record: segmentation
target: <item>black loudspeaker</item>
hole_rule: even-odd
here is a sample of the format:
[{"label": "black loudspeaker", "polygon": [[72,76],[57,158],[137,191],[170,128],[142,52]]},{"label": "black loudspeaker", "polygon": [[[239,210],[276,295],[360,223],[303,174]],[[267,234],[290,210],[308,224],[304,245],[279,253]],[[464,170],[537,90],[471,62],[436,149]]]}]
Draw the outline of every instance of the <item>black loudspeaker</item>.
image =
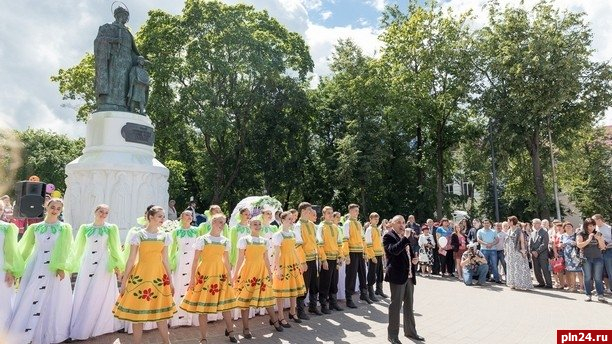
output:
[{"label": "black loudspeaker", "polygon": [[44,204],[46,188],[46,184],[41,182],[20,181],[15,184],[15,193],[16,203],[14,209],[14,216],[20,218],[42,218],[44,214]]}]

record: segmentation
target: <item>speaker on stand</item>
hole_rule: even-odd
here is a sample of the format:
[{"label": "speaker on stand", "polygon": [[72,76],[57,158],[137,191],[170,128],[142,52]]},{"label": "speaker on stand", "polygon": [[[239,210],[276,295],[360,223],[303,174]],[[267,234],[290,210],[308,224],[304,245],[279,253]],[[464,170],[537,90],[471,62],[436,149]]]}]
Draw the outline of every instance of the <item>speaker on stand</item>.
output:
[{"label": "speaker on stand", "polygon": [[42,218],[44,215],[44,206],[46,187],[46,183],[25,181],[16,182],[15,189],[15,195],[16,201],[14,209],[14,217],[25,218]]}]

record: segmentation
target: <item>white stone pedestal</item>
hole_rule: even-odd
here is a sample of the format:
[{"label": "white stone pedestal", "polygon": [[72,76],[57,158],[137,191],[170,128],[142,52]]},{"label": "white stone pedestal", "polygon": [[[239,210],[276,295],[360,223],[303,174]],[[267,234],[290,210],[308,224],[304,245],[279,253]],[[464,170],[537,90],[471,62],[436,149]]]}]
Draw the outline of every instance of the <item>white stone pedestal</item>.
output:
[{"label": "white stone pedestal", "polygon": [[153,125],[148,117],[126,112],[106,111],[92,114],[87,124],[86,145],[81,156],[66,166],[66,184],[64,220],[72,225],[75,230],[81,225],[93,221],[95,207],[99,204],[104,203],[110,205],[110,213],[107,221],[119,225],[123,239],[127,230],[136,224],[136,219],[144,214],[147,206],[151,204],[159,205],[166,209],[168,202],[168,182],[169,170],[156,159],[153,147]]}]

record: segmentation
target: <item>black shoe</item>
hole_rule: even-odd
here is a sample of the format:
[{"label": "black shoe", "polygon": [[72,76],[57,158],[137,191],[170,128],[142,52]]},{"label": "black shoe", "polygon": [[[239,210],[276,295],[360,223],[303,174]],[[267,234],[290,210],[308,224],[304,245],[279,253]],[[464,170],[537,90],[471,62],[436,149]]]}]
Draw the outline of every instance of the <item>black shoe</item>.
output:
[{"label": "black shoe", "polygon": [[[296,323],[301,323],[302,321],[299,316],[289,313],[289,319],[294,321]],[[303,313],[302,315],[306,316],[307,319],[304,320],[309,320],[309,316],[303,312],[302,312]]]},{"label": "black shoe", "polygon": [[371,301],[376,302],[380,301],[376,296],[374,290],[372,286],[369,286],[368,289],[368,296]]},{"label": "black shoe", "polygon": [[309,313],[317,315],[323,315],[323,314],[316,306],[314,307],[309,307],[308,310]]},{"label": "black shoe", "polygon": [[[269,324],[273,326],[276,330],[278,332],[283,332],[284,330],[282,325],[278,320],[276,321],[275,322],[270,319],[269,322]],[[288,323],[287,324],[288,326]]]},{"label": "black shoe", "polygon": [[496,280],[498,281],[496,281],[494,282],[498,284],[502,284],[504,283],[500,280]]},{"label": "black shoe", "polygon": [[346,306],[349,308],[357,308],[357,306],[350,297],[346,301]]},{"label": "black shoe", "polygon": [[425,341],[425,338],[419,335],[418,334],[414,336],[408,335],[405,334],[404,336],[410,339],[412,339],[418,341]]},{"label": "black shoe", "polygon": [[237,343],[238,342],[234,335],[233,334],[234,331],[229,331],[225,330],[225,336],[230,338],[230,342],[235,343]]},{"label": "black shoe", "polygon": [[384,293],[382,289],[377,289],[375,292],[375,294],[383,298],[384,299],[389,298],[389,296]]},{"label": "black shoe", "polygon": [[402,344],[402,343],[397,337],[395,338],[388,337],[388,341],[392,344]]},{"label": "black shoe", "polygon": [[547,285],[543,288],[547,289],[551,289],[554,288],[550,285]]},{"label": "black shoe", "polygon": [[344,311],[344,309],[340,307],[337,303],[331,303],[329,307],[331,309],[337,311]]},{"label": "black shoe", "polygon": [[246,339],[252,339],[253,337],[248,328],[244,328],[243,331],[243,337]]},{"label": "black shoe", "polygon": [[360,300],[362,300],[368,303],[369,304],[373,304],[373,302],[368,296],[366,292],[362,292],[360,296]]},{"label": "black shoe", "polygon": [[332,313],[328,307],[327,305],[321,305],[321,313],[326,314],[330,314]]},{"label": "black shoe", "polygon": [[282,327],[286,328],[290,328],[292,327],[291,324],[289,324],[284,318],[280,320],[279,319],[279,323]]},{"label": "black shoe", "polygon": [[543,284],[538,284],[534,286],[536,287],[534,288],[543,288],[546,286]]}]

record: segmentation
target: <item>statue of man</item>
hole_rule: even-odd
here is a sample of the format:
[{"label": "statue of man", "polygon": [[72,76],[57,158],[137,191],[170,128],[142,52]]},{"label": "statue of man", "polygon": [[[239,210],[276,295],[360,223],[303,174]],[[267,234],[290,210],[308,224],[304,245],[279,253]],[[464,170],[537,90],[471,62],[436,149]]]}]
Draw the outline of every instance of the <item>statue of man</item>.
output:
[{"label": "statue of man", "polygon": [[127,97],[129,85],[129,74],[132,67],[137,61],[139,54],[132,35],[129,30],[125,25],[129,19],[129,12],[124,7],[117,7],[114,11],[115,22],[100,26],[97,37],[94,42],[95,74],[95,89],[97,97],[97,111],[128,111]]},{"label": "statue of man", "polygon": [[146,62],[147,62],[143,56],[139,56],[137,60],[137,65],[132,68],[129,75],[129,89],[127,97],[128,104],[130,112],[137,112],[136,109],[142,115],[146,115],[145,110],[146,103],[148,99],[149,79],[148,73],[144,67]]}]

